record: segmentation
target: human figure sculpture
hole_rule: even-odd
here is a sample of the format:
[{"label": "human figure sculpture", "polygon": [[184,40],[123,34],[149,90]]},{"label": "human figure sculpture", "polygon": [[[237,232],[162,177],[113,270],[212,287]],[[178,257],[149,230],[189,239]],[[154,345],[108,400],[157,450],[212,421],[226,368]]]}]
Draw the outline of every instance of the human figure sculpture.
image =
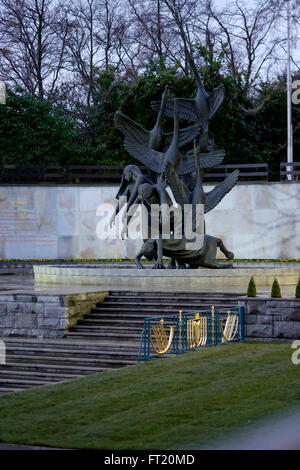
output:
[{"label": "human figure sculpture", "polygon": [[128,211],[136,199],[140,185],[144,183],[153,183],[148,177],[144,175],[138,166],[134,165],[128,165],[124,168],[122,176],[120,187],[116,196],[118,202],[114,212],[112,215],[109,223],[111,228],[114,223],[116,216],[121,210],[124,204],[127,202],[127,209]]}]

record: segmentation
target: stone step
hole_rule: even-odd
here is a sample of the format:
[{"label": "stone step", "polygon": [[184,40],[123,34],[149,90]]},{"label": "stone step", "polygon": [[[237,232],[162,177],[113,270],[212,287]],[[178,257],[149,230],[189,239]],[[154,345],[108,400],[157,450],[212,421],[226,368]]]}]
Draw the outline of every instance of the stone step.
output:
[{"label": "stone step", "polygon": [[0,383],[0,395],[3,395],[9,393],[14,393],[19,392],[25,389],[21,388],[14,388],[7,386],[1,385]]},{"label": "stone step", "polygon": [[19,364],[8,364],[3,367],[1,367],[0,372],[0,378],[11,378],[15,379],[17,378],[24,379],[29,378],[33,381],[37,381],[43,380],[47,382],[57,382],[61,381],[70,380],[78,377],[78,374],[73,374],[67,373],[61,374],[50,372],[43,372],[33,371],[32,369],[28,371],[24,370],[24,367],[21,368]]},{"label": "stone step", "polygon": [[106,331],[106,329],[100,328],[94,328],[90,326],[86,327],[86,326],[79,325],[74,327],[68,334],[68,336],[74,333],[79,333],[83,334],[86,333],[90,335],[95,335],[103,340],[114,341],[121,341],[125,342],[127,341],[136,343],[139,339],[143,329],[137,331],[129,332],[126,330],[121,332],[119,327],[111,331]]},{"label": "stone step", "polygon": [[[133,314],[134,313],[143,318],[150,313],[153,313],[153,315],[166,314],[178,314],[180,310],[184,313],[189,313],[205,311],[211,311],[211,307],[206,308],[203,306],[200,308],[196,308],[196,306],[190,306],[185,308],[181,306],[179,308],[174,306],[175,307],[167,306],[163,305],[154,307],[155,306],[148,306],[146,305],[143,307],[139,305],[129,306],[121,306],[123,305],[114,306],[100,305],[95,308],[91,310],[91,313],[102,313],[100,312],[109,313],[116,313],[123,314],[129,312]],[[235,307],[234,303],[226,306],[226,308],[231,308]],[[225,308],[220,305],[219,308]],[[218,309],[218,307],[215,308]]]},{"label": "stone step", "polygon": [[[98,325],[103,327],[108,326],[118,325],[120,328],[122,324],[124,327],[143,327],[144,323],[144,318],[136,317],[132,316],[128,317],[115,317],[115,315],[101,315],[93,314],[84,317],[84,319],[78,321],[77,325],[89,325],[89,324],[97,326]],[[158,315],[157,318],[161,318]]]},{"label": "stone step", "polygon": [[[36,364],[41,362],[45,364],[53,365],[57,364],[74,366],[75,367],[87,367],[114,368],[136,363],[136,361],[131,359],[124,360],[120,359],[98,358],[95,359],[91,358],[84,358],[80,357],[75,359],[71,357],[60,357],[41,355],[43,356],[33,355],[27,355],[23,355],[18,357],[18,362],[23,363],[29,362],[33,362]],[[16,360],[16,356],[7,353],[6,358],[6,363],[9,364]]]},{"label": "stone step", "polygon": [[200,297],[190,297],[187,295],[183,297],[170,297],[170,298],[150,296],[145,295],[138,297],[123,296],[117,297],[106,297],[103,302],[103,304],[128,303],[139,301],[137,302],[142,303],[149,303],[154,304],[165,303],[172,304],[176,303],[177,304],[181,302],[184,303],[195,303],[199,304],[203,303],[205,304],[214,303],[218,303],[237,302],[238,298],[236,297],[206,297],[208,298]]},{"label": "stone step", "polygon": [[45,381],[39,380],[41,381],[33,381],[29,379],[20,379],[6,378],[2,378],[0,375],[0,388],[3,384],[3,386],[7,386],[15,388],[22,388],[20,389],[32,388],[38,386],[42,386],[46,384]]},{"label": "stone step", "polygon": [[117,336],[114,334],[101,334],[97,333],[83,332],[79,329],[75,330],[76,326],[72,330],[67,333],[67,338],[85,340],[92,340],[97,341],[97,340],[105,342],[108,344],[111,344],[111,342],[117,342],[125,346],[128,344],[133,347],[138,348],[139,342],[140,337],[133,337],[129,335]]},{"label": "stone step", "polygon": [[206,304],[213,303],[223,303],[232,302],[237,303],[238,299],[237,297],[209,297],[205,298],[201,297],[190,297],[187,295],[183,297],[157,297],[144,295],[143,297],[128,297],[130,296],[122,297],[111,297],[109,296],[104,299],[102,303],[104,304],[127,303],[133,303],[137,302],[142,304],[147,303],[151,303],[155,304],[159,303],[174,304],[174,303],[178,304],[183,303],[183,304],[190,303],[196,303],[200,304],[202,303]]},{"label": "stone step", "polygon": [[82,376],[101,372],[106,371],[111,369],[108,367],[87,367],[86,365],[82,366],[69,365],[57,364],[59,363],[50,364],[45,362],[21,361],[11,362],[6,364],[6,368],[11,368],[12,371],[29,372],[32,374],[36,373],[53,374],[64,377],[68,375],[72,378],[76,378]]},{"label": "stone step", "polygon": [[65,349],[59,348],[60,349],[49,348],[46,343],[44,346],[38,346],[26,345],[24,346],[16,345],[12,348],[8,346],[6,349],[6,353],[10,356],[18,357],[19,356],[25,354],[25,355],[34,357],[37,355],[41,356],[42,355],[58,357],[84,358],[99,359],[105,358],[129,360],[136,358],[136,353],[135,349],[129,350],[115,351],[111,346],[105,350],[100,348],[98,351],[85,351]]},{"label": "stone step", "polygon": [[56,350],[64,349],[70,351],[71,354],[73,350],[92,352],[105,351],[113,349],[116,353],[118,352],[123,353],[127,351],[135,352],[135,345],[125,344],[120,344],[117,342],[112,342],[111,346],[107,342],[95,341],[91,340],[89,341],[59,339],[55,340],[50,339],[44,340],[46,339],[24,338],[11,337],[7,338],[3,337],[0,339],[4,341],[7,349],[11,349],[21,347],[30,348],[34,348],[38,347],[39,349],[50,348]]},{"label": "stone step", "polygon": [[86,324],[85,325],[83,321],[79,323],[74,327],[73,326],[72,331],[77,331],[76,329],[80,328],[83,331],[87,331],[90,329],[97,331],[110,332],[119,332],[122,336],[125,332],[127,336],[131,334],[131,333],[136,334],[137,334],[141,332],[143,328],[143,324],[139,325],[129,326],[128,325],[123,323],[122,321],[122,324],[109,325],[103,326],[104,325],[97,323],[92,320]]},{"label": "stone step", "polygon": [[[104,323],[115,322],[120,325],[128,322],[128,323],[132,322],[135,325],[143,325],[145,318],[155,318],[160,319],[163,315],[160,313],[154,313],[150,315],[148,311],[144,315],[133,313],[129,313],[111,312],[107,313],[103,311],[102,313],[98,312],[94,312],[84,317],[81,321],[103,321]],[[164,314],[165,319],[167,314]]]},{"label": "stone step", "polygon": [[232,292],[233,293],[215,292],[191,292],[169,291],[166,292],[162,291],[123,291],[111,290],[110,293],[110,297],[137,297],[152,296],[157,297],[155,296],[160,296],[164,298],[171,297],[184,297],[195,296],[215,298],[220,297],[238,297],[244,294]]}]

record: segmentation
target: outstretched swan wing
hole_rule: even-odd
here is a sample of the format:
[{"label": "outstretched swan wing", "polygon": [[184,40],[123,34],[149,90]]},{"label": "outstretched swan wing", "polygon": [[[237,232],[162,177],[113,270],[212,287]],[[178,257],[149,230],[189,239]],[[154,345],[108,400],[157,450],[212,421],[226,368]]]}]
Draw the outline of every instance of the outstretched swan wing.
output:
[{"label": "outstretched swan wing", "polygon": [[[199,133],[200,129],[197,125],[193,125],[179,130],[178,135],[178,148],[182,147],[183,146],[191,141],[196,138]],[[166,151],[172,141],[173,135],[173,133],[168,133],[166,134],[165,135],[165,149]]]},{"label": "outstretched swan wing", "polygon": [[148,145],[150,135],[148,131],[144,129],[141,125],[132,120],[128,117],[119,111],[116,111],[114,120],[116,126],[124,135],[124,136],[136,141],[141,144]]},{"label": "outstretched swan wing", "polygon": [[226,177],[227,178],[216,186],[209,192],[205,194],[204,214],[215,208],[224,197],[233,187],[237,183],[239,174],[239,170],[235,170],[235,171]]},{"label": "outstretched swan wing", "polygon": [[209,119],[211,119],[214,115],[223,102],[225,93],[225,89],[223,85],[222,85],[217,88],[215,88],[209,96],[208,100],[209,102]]},{"label": "outstretched swan wing", "polygon": [[160,174],[162,170],[163,164],[164,154],[155,150],[151,149],[143,143],[139,142],[137,138],[127,136],[124,140],[124,146],[131,156],[136,159],[143,164],[149,169],[154,172]]},{"label": "outstretched swan wing", "polygon": [[[225,156],[225,150],[223,149],[216,149],[218,150],[214,150],[207,153],[202,153],[198,154],[199,156],[200,169],[206,169],[213,168],[222,163]],[[187,156],[191,157],[194,156],[194,150],[191,150],[187,152]]]},{"label": "outstretched swan wing", "polygon": [[[189,99],[177,98],[178,112],[178,117],[185,120],[196,123],[199,122],[199,118],[196,107],[194,99]],[[165,106],[164,114],[169,117],[173,118],[174,105],[173,100],[168,100]],[[160,101],[154,101],[150,103],[152,107],[155,111],[159,112],[160,106]]]}]

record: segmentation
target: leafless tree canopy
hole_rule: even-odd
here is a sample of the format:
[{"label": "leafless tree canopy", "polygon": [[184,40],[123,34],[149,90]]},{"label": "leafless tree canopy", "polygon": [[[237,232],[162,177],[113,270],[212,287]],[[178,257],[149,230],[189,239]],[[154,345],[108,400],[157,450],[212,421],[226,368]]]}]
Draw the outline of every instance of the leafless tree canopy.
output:
[{"label": "leafless tree canopy", "polygon": [[[88,0],[0,0],[0,78],[12,87],[19,86],[42,99],[46,98],[56,102],[77,99],[89,107],[95,100],[95,82],[98,72],[113,69],[126,80],[136,80],[150,60],[162,61],[168,65],[175,65],[187,74],[191,73],[187,52],[191,54],[196,67],[207,61],[222,57],[224,74],[232,74],[245,95],[252,94],[259,80],[284,74],[286,49],[286,0]],[[299,18],[300,6],[298,0],[291,0],[293,46],[295,52],[299,43]],[[299,70],[298,58],[293,55],[294,69]]]}]

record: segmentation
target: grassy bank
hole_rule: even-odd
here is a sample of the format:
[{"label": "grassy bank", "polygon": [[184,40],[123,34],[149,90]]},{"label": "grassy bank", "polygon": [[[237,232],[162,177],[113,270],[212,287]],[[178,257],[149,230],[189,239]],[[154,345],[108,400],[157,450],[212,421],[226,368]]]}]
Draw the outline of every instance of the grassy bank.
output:
[{"label": "grassy bank", "polygon": [[274,411],[283,410],[289,406],[300,404],[300,366],[293,365],[291,361],[292,350],[290,344],[269,344],[235,343],[196,351],[168,359],[161,359],[115,371],[109,371],[64,383],[0,397],[0,441],[70,448],[127,449],[187,449],[224,436],[230,431],[263,417]]}]

